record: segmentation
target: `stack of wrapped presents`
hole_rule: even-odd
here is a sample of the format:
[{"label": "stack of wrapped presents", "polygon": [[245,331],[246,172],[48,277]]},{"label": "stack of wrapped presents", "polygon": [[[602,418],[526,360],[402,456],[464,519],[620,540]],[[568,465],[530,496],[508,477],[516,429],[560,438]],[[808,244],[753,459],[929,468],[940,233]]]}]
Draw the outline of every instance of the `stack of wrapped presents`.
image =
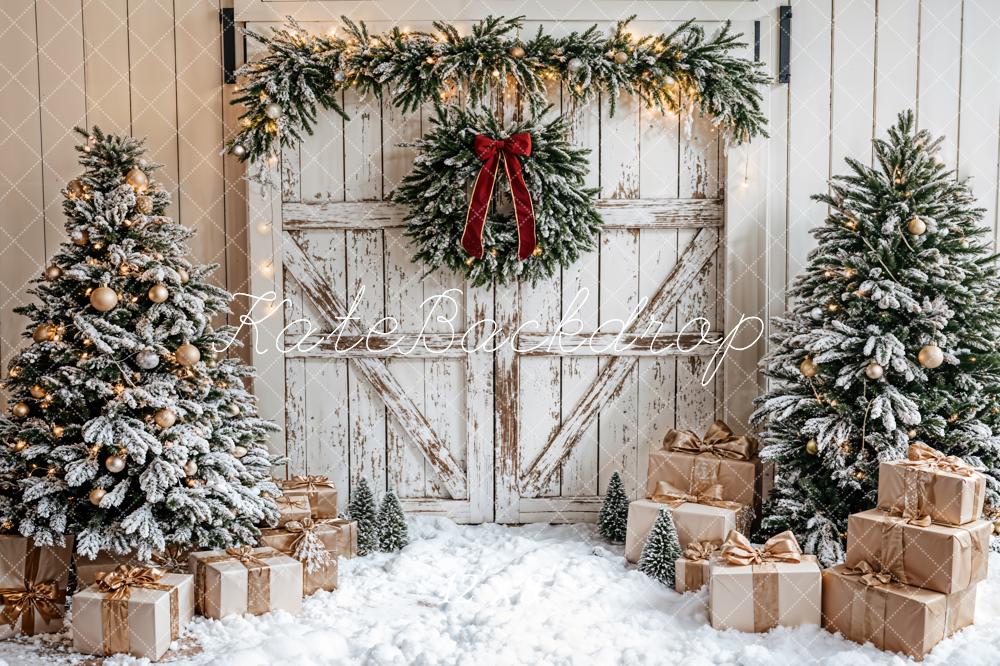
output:
[{"label": "stack of wrapped presents", "polygon": [[357,527],[354,522],[338,517],[336,488],[325,477],[307,476],[281,482],[286,500],[279,502],[281,516],[276,526],[263,529],[259,547],[245,546],[212,551],[188,552],[173,548],[154,555],[150,561],[138,562],[122,555],[100,554],[93,559],[72,556],[72,538],[63,546],[39,546],[29,537],[0,534],[0,638],[60,631],[63,625],[71,564],[75,564],[77,591],[72,596],[72,635],[74,651],[98,655],[125,653],[155,661],[160,658],[196,614],[217,618],[235,614],[262,614],[279,609],[298,614],[304,597],[318,590],[334,590],[337,585],[337,559],[357,554]]},{"label": "stack of wrapped presents", "polygon": [[671,512],[681,546],[692,558],[680,562],[677,578],[679,591],[700,587],[705,580],[710,555],[723,544],[733,529],[747,535],[760,518],[762,502],[766,500],[772,486],[774,473],[773,463],[763,463],[758,456],[758,441],[751,435],[736,436],[722,421],[715,421],[701,438],[692,431],[670,430],[665,437],[662,450],[651,452],[649,458],[646,498],[630,502],[628,514],[625,554],[630,563],[638,561],[650,530],[660,510],[665,507]]},{"label": "stack of wrapped presents", "polygon": [[986,479],[960,458],[947,456],[921,443],[911,444],[906,461],[880,464],[877,508],[851,515],[848,524],[846,562],[823,572],[823,620],[825,628],[861,643],[870,642],[883,650],[900,652],[919,660],[944,638],[973,623],[977,582],[986,579],[992,522],[982,519]]}]

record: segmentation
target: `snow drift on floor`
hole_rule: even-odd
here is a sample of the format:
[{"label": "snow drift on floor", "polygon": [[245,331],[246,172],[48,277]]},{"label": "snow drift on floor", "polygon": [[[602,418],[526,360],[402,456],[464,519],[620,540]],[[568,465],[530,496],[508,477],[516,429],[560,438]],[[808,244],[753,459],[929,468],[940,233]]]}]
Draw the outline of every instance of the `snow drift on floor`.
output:
[{"label": "snow drift on floor", "polygon": [[[170,663],[190,664],[310,666],[316,664],[666,664],[741,664],[745,666],[818,663],[831,665],[902,664],[906,659],[851,643],[815,627],[775,630],[765,635],[715,631],[707,623],[704,591],[682,596],[650,580],[625,563],[621,548],[604,544],[591,525],[505,527],[496,525],[460,526],[444,519],[411,518],[411,543],[403,552],[341,561],[340,589],[333,593],[321,592],[306,601],[300,617],[281,612],[268,616],[194,621]],[[990,664],[1000,660],[1000,556],[992,554],[990,579],[980,586],[976,625],[939,645],[924,663]],[[86,659],[66,652],[62,642],[38,638],[20,643],[0,643],[0,659],[9,664],[69,663]],[[109,664],[141,663],[121,656]]]}]

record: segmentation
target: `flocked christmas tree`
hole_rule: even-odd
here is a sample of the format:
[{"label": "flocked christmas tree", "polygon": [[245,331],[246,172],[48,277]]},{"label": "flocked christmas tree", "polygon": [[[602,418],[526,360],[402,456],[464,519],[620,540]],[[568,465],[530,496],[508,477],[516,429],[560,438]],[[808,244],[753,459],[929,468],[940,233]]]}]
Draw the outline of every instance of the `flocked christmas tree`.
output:
[{"label": "flocked christmas tree", "polygon": [[389,491],[382,501],[378,516],[379,538],[379,549],[384,552],[393,552],[401,550],[409,543],[408,531],[405,516],[399,501],[394,492]]},{"label": "flocked christmas tree", "polygon": [[19,495],[0,506],[3,521],[42,544],[60,542],[65,533],[77,534],[77,551],[93,557],[100,549],[144,558],[168,545],[214,547],[255,542],[257,523],[276,519],[278,489],[271,481],[272,458],[263,441],[274,426],[256,416],[255,401],[243,386],[252,369],[217,352],[230,344],[233,333],[228,327],[213,328],[212,319],[227,312],[232,295],[206,281],[214,266],[195,266],[185,257],[192,232],[164,215],[170,196],[151,176],[156,167],[144,161],[142,143],[131,138],[106,135],[95,129],[78,149],[84,173],[66,187],[64,209],[69,238],[32,290],[38,301],[16,311],[31,320],[26,336],[32,343],[11,359],[6,387],[11,405],[9,416],[0,416],[0,474],[19,487]]},{"label": "flocked christmas tree", "polygon": [[648,535],[637,566],[639,571],[669,587],[673,587],[675,583],[675,572],[676,560],[682,556],[682,548],[669,510],[665,508],[660,510],[656,519]]},{"label": "flocked christmas tree", "polygon": [[358,554],[364,556],[379,550],[379,527],[378,516],[374,497],[366,480],[361,478],[356,487],[352,489],[352,493],[348,508],[349,518],[357,522],[358,538]]},{"label": "flocked christmas tree", "polygon": [[616,470],[610,478],[603,504],[598,516],[597,526],[599,533],[607,539],[614,542],[625,542],[628,508],[629,501],[619,474]]},{"label": "flocked christmas tree", "polygon": [[759,399],[754,421],[765,425],[763,457],[777,462],[777,483],[763,520],[763,533],[792,529],[806,548],[828,566],[842,558],[848,514],[874,506],[879,461],[904,459],[910,442],[919,441],[983,467],[988,473],[987,503],[997,505],[1000,447],[996,432],[1000,383],[997,349],[1000,339],[1000,282],[981,215],[966,184],[941,164],[937,155],[940,141],[914,128],[913,114],[907,111],[889,131],[888,140],[875,140],[875,169],[849,158],[850,175],[834,178],[829,193],[813,198],[830,206],[827,219],[814,233],[819,242],[790,292],[795,302],[788,314],[773,321],[772,349],[763,366],[772,388]]}]

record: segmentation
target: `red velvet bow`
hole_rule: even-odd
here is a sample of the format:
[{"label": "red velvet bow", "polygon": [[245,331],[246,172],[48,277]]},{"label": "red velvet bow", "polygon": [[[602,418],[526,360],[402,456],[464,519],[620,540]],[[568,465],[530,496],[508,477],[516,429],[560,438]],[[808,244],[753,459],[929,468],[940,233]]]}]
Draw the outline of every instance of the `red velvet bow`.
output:
[{"label": "red velvet bow", "polygon": [[506,139],[493,139],[481,134],[476,135],[473,145],[473,151],[484,163],[475,181],[467,212],[466,222],[462,237],[462,247],[473,257],[482,258],[484,251],[482,238],[500,161],[503,161],[511,192],[518,234],[518,258],[523,260],[531,256],[536,247],[534,212],[529,192],[525,183],[519,156],[529,156],[531,152],[531,136],[527,133],[517,133]]}]

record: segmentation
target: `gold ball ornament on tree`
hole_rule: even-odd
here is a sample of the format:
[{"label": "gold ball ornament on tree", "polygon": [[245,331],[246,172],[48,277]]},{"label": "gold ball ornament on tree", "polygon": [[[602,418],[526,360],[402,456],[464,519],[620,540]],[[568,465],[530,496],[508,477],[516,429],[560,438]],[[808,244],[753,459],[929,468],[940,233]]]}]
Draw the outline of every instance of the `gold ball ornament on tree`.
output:
[{"label": "gold ball ornament on tree", "polygon": [[241,458],[245,456],[248,452],[246,448],[242,446],[238,445],[232,449],[232,455],[237,458]]},{"label": "gold ball ornament on tree", "polygon": [[29,390],[30,395],[34,398],[39,399],[43,399],[46,395],[46,390],[40,384],[34,384]]},{"label": "gold ball ornament on tree", "polygon": [[927,225],[920,217],[914,216],[907,224],[907,228],[910,234],[916,236],[923,235],[927,229]]},{"label": "gold ball ornament on tree", "polygon": [[95,488],[90,491],[89,496],[89,500],[94,506],[99,506],[101,502],[106,495],[106,491],[102,488]]},{"label": "gold ball ornament on tree", "polygon": [[45,323],[35,328],[32,334],[32,339],[37,343],[51,340],[55,337],[56,331],[56,327],[51,324]]},{"label": "gold ball ornament on tree", "polygon": [[247,153],[246,149],[243,145],[239,144],[235,144],[231,149],[231,153],[237,158],[242,159]]},{"label": "gold ball ornament on tree", "polygon": [[525,57],[525,51],[523,47],[519,45],[513,45],[509,50],[509,54],[512,58],[519,59]]},{"label": "gold ball ornament on tree", "polygon": [[89,232],[86,230],[74,230],[70,235],[71,242],[78,246],[83,246],[89,243]]},{"label": "gold ball ornament on tree", "polygon": [[865,374],[868,379],[874,380],[878,380],[882,378],[884,374],[884,367],[874,361],[870,361],[865,370]]},{"label": "gold ball ornament on tree", "polygon": [[59,266],[55,265],[51,265],[45,269],[44,276],[46,280],[51,281],[57,280],[62,274],[62,270]]},{"label": "gold ball ornament on tree", "polygon": [[175,412],[168,408],[161,408],[154,413],[154,422],[161,428],[167,429],[176,423],[177,417]]},{"label": "gold ball ornament on tree", "polygon": [[106,312],[115,308],[118,303],[118,295],[114,290],[106,286],[102,286],[93,290],[90,295],[90,303],[93,308],[101,312]]},{"label": "gold ball ornament on tree", "polygon": [[169,291],[165,284],[159,283],[149,288],[147,295],[150,301],[157,304],[165,302],[169,296]]},{"label": "gold ball ornament on tree", "polygon": [[227,406],[227,413],[231,416],[238,416],[240,413],[240,407],[235,404],[231,404]]},{"label": "gold ball ornament on tree", "polygon": [[132,168],[126,175],[125,182],[137,192],[143,192],[149,187],[149,179],[146,173],[140,169],[136,168]]},{"label": "gold ball ornament on tree", "polygon": [[194,476],[198,471],[198,467],[197,463],[193,460],[189,459],[189,460],[185,462],[183,468],[187,476]]},{"label": "gold ball ornament on tree", "polygon": [[11,409],[11,413],[18,418],[23,418],[27,417],[30,413],[30,409],[27,403],[22,402],[18,402],[13,405]]},{"label": "gold ball ornament on tree", "polygon": [[923,367],[930,369],[934,369],[942,365],[944,358],[943,351],[935,344],[929,344],[922,347],[918,353],[918,360]]},{"label": "gold ball ornament on tree", "polygon": [[143,215],[149,215],[153,210],[153,199],[149,196],[145,195],[141,195],[136,197],[136,210]]},{"label": "gold ball ornament on tree", "polygon": [[66,185],[66,196],[70,199],[78,199],[83,197],[86,191],[83,183],[78,179],[73,179]]},{"label": "gold ball ornament on tree", "polygon": [[108,471],[112,473],[118,473],[124,470],[126,465],[125,459],[120,456],[114,455],[108,457],[105,462],[105,466]]},{"label": "gold ball ornament on tree", "polygon": [[175,359],[178,364],[185,367],[193,366],[199,362],[201,358],[201,354],[197,347],[190,343],[184,343],[175,350]]},{"label": "gold ball ornament on tree", "polygon": [[627,61],[629,56],[627,52],[622,50],[623,51],[617,51],[614,55],[614,61],[619,64],[623,64]]},{"label": "gold ball ornament on tree", "polygon": [[176,272],[177,272],[179,278],[181,283],[184,284],[188,283],[190,276],[187,270],[183,268],[178,268]]},{"label": "gold ball ornament on tree", "polygon": [[805,445],[805,449],[808,454],[812,455],[816,455],[818,452],[818,443],[814,438],[810,438]]},{"label": "gold ball ornament on tree", "polygon": [[800,373],[805,377],[810,378],[815,376],[818,372],[818,365],[813,361],[811,357],[807,357],[800,363],[799,367]]}]

